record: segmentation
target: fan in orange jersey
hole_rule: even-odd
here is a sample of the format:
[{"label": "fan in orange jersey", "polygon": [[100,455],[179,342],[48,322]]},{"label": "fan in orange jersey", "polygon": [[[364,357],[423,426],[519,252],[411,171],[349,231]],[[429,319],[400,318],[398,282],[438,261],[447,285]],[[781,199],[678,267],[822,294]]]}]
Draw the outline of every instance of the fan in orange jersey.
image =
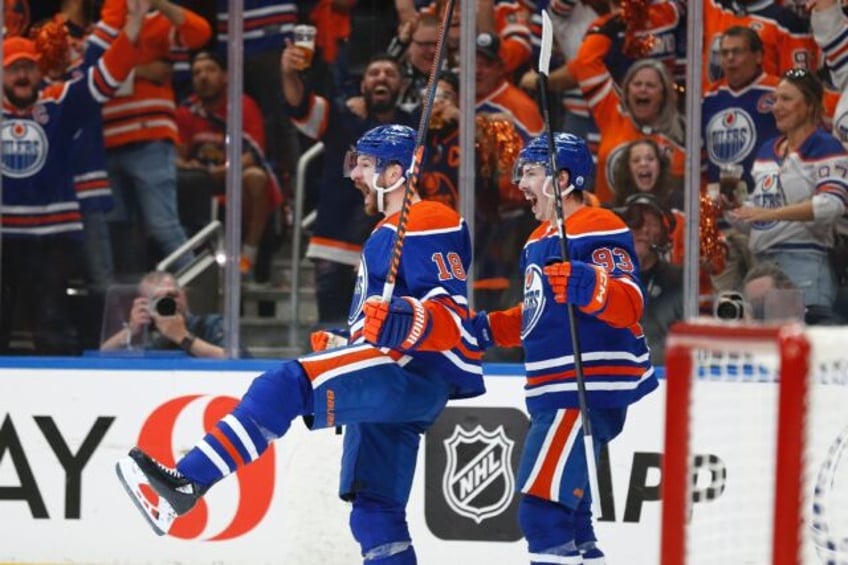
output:
[{"label": "fan in orange jersey", "polygon": [[620,95],[600,53],[595,59],[568,64],[569,70],[578,81],[584,96],[589,103],[593,116],[601,135],[601,141],[597,155],[598,161],[596,185],[596,194],[603,204],[613,199],[615,163],[629,142],[642,137],[650,137],[656,141],[670,160],[672,181],[676,183],[682,183],[685,164],[684,133],[684,120],[677,108],[676,92],[667,68],[663,63],[652,59],[642,59],[633,64],[624,76]]},{"label": "fan in orange jersey", "polygon": [[[107,163],[116,205],[108,218],[121,235],[113,240],[114,256],[129,262],[145,255],[130,244],[131,225],[142,220],[145,229],[156,242],[161,255],[168,256],[187,240],[177,210],[176,144],[178,140],[178,130],[175,119],[175,103],[171,77],[170,55],[173,47],[179,45],[192,49],[201,48],[211,37],[211,28],[204,18],[167,0],[150,0],[155,10],[148,14],[142,34],[140,59],[134,73],[115,97],[103,109],[104,138],[107,150]],[[114,28],[121,25],[126,16],[121,0],[106,0],[102,12],[102,19],[91,36],[91,41],[109,44],[114,34]],[[146,266],[137,264],[116,264],[116,272],[146,270]],[[191,254],[183,254],[176,262],[176,268],[182,268],[191,261]]]},{"label": "fan in orange jersey", "polygon": [[770,0],[705,0],[703,26],[704,31],[703,52],[705,86],[723,77],[720,55],[720,43],[723,32],[733,26],[741,26],[753,28],[762,40],[764,49],[762,63],[764,72],[773,75],[779,75],[790,68],[799,67],[816,70],[820,57],[820,52],[813,38],[809,20],[801,17],[790,7],[783,6]]}]

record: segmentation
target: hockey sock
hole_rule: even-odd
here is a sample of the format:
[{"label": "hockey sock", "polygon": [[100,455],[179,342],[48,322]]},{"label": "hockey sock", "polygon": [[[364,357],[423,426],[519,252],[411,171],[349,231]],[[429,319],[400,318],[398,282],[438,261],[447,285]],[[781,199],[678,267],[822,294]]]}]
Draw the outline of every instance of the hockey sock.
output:
[{"label": "hockey sock", "polygon": [[282,364],[279,368],[262,374],[253,381],[239,404],[233,411],[218,422],[177,464],[177,470],[192,481],[207,487],[247,464],[259,458],[273,440],[285,434],[293,418],[312,412],[312,388],[299,363],[290,360]]},{"label": "hockey sock", "polygon": [[575,539],[577,544],[581,546],[586,542],[592,542],[597,541],[592,522],[591,501],[591,495],[587,489],[582,499],[581,499],[575,512]]}]

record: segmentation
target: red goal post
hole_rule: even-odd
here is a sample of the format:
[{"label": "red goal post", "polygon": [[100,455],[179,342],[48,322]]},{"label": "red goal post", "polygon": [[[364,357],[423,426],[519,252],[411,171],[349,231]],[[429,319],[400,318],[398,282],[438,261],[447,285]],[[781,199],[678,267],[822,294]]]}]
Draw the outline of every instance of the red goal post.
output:
[{"label": "red goal post", "polygon": [[768,327],[709,321],[676,324],[668,335],[666,355],[666,431],[663,467],[661,565],[758,563],[778,565],[848,564],[848,452],[841,460],[848,441],[848,328],[811,328],[796,324]]}]

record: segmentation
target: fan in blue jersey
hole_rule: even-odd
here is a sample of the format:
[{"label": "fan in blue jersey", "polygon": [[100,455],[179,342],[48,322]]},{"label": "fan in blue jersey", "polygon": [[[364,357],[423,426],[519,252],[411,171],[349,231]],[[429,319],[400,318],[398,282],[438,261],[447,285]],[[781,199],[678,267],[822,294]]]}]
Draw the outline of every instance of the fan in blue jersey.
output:
[{"label": "fan in blue jersey", "polygon": [[[524,280],[524,301],[505,311],[476,314],[473,325],[481,345],[523,346],[525,354],[526,405],[532,419],[519,468],[517,486],[523,495],[519,509],[519,523],[528,543],[532,564],[604,564],[604,556],[595,543],[590,507],[592,493],[588,490],[588,477],[575,376],[575,355],[569,330],[567,304],[574,308],[580,343],[595,453],[622,431],[628,406],[658,387],[640,322],[644,305],[632,235],[622,220],[610,210],[586,205],[583,191],[588,189],[593,170],[592,159],[584,139],[559,132],[555,136],[556,175],[551,172],[547,139],[545,135],[530,142],[518,156],[515,178],[540,223],[525,244],[521,258]],[[554,203],[553,179],[560,184],[570,262],[562,259]]]},{"label": "fan in blue jersey", "polygon": [[[350,174],[368,212],[385,214],[364,245],[349,321],[347,344],[292,360],[256,378],[232,413],[223,418],[171,470],[136,447],[117,464],[117,472],[128,493],[158,534],[167,534],[178,515],[186,514],[212,485],[263,454],[271,441],[284,435],[295,417],[303,416],[311,430],[345,424],[340,496],[352,502],[350,525],[366,564],[410,565],[416,562],[405,513],[417,457],[419,440],[451,398],[466,398],[484,393],[480,351],[465,325],[468,319],[466,272],[471,260],[470,236],[465,221],[447,206],[413,196],[404,231],[397,226],[415,145],[415,130],[401,125],[381,125],[367,132],[357,141]],[[393,244],[399,233],[406,233],[393,296],[387,303],[379,299],[386,281]],[[159,494],[158,504],[147,499],[141,490],[147,484]]]}]

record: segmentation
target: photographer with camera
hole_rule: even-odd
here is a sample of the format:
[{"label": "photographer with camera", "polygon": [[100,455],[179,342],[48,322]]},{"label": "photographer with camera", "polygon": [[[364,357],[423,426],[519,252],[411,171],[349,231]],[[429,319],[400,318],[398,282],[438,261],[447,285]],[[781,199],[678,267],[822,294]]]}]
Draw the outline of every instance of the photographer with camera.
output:
[{"label": "photographer with camera", "polygon": [[142,342],[144,350],[184,350],[189,356],[203,358],[225,358],[226,354],[223,346],[224,338],[223,319],[220,314],[194,315],[188,309],[186,293],[171,273],[154,270],[143,277],[138,285],[138,296],[133,300],[128,321],[123,328],[102,343],[100,351],[129,349],[132,343]]}]

